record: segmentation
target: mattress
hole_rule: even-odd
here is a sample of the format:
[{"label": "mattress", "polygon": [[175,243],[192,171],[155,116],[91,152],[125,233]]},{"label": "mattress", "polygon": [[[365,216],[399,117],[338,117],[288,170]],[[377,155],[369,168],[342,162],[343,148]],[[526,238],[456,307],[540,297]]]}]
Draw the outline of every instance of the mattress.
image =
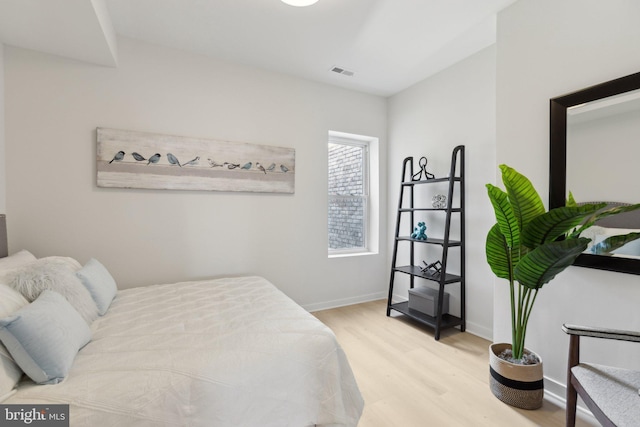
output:
[{"label": "mattress", "polygon": [[331,330],[261,277],[242,277],[141,287],[119,291],[108,312],[92,324],[93,340],[79,351],[67,379],[56,385],[36,385],[25,380],[5,404],[45,404],[70,403],[70,426],[278,426],[356,426],[362,411],[363,401],[346,357]]}]

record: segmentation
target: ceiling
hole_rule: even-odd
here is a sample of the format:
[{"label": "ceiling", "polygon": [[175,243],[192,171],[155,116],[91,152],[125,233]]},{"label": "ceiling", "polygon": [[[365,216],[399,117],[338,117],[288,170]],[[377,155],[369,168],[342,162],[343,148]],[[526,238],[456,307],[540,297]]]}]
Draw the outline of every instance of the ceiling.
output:
[{"label": "ceiling", "polygon": [[[516,0],[320,0],[314,5],[304,8],[288,6],[279,0],[0,0],[0,42],[106,66],[117,66],[117,35],[218,58],[382,96],[392,95],[482,49],[494,43],[496,34],[496,13]],[[350,76],[329,71],[335,66],[351,71],[355,74]]]}]

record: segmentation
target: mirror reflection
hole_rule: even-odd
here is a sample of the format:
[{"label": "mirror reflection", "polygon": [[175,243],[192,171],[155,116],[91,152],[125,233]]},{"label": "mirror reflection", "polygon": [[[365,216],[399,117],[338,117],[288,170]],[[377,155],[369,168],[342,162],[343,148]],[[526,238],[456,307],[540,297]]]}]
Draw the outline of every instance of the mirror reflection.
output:
[{"label": "mirror reflection", "polygon": [[[637,166],[640,155],[640,89],[630,92],[593,101],[567,108],[566,187],[578,202],[608,202],[612,204],[628,204],[637,203],[640,199],[640,171]],[[601,220],[582,235],[592,239],[590,247],[613,235],[626,234],[635,231],[640,231],[640,214],[633,212]],[[612,252],[616,256],[636,258],[640,259],[640,240],[635,240]],[[590,253],[590,248],[585,252]]]},{"label": "mirror reflection", "polygon": [[[640,181],[636,159],[640,159],[640,116],[640,72],[638,72],[550,99],[550,145],[549,208],[564,206],[570,190],[578,202],[612,202],[627,204],[640,202]],[[614,255],[597,255],[592,252],[582,253],[573,265],[640,275],[640,242],[630,242],[616,250]],[[609,235],[619,235],[640,229],[640,210],[601,219],[591,230],[600,232],[591,236],[597,243]]]}]

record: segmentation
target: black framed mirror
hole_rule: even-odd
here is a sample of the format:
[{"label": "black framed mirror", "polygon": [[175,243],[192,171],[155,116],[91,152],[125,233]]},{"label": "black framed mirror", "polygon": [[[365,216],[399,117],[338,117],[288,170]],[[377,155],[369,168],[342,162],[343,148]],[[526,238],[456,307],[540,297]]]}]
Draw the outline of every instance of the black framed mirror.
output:
[{"label": "black framed mirror", "polygon": [[[557,97],[550,100],[550,163],[549,208],[564,206],[569,190],[578,202],[593,202],[598,201],[632,203],[640,203],[640,174],[638,164],[640,148],[640,72]],[[610,256],[582,253],[573,265],[640,275],[640,244],[631,252]],[[633,212],[622,219],[623,225],[611,225],[619,229],[640,229],[640,215]],[[593,227],[607,231],[610,224],[602,226]],[[576,194],[575,185],[580,189]]]}]

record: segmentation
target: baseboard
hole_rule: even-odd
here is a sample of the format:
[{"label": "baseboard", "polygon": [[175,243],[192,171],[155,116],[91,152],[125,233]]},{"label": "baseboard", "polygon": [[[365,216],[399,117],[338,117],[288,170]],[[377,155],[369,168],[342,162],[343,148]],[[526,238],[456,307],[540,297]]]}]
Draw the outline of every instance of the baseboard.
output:
[{"label": "baseboard", "polygon": [[[469,333],[485,339],[492,342],[493,331],[489,328],[486,327],[467,320],[465,330]],[[407,301],[408,299],[407,297],[400,295],[394,294],[392,298],[392,303],[398,303]]]},{"label": "baseboard", "polygon": [[560,406],[564,407],[566,403],[566,398],[565,400],[566,392],[566,386],[563,384],[555,380],[545,376],[544,379],[545,399],[548,395],[550,401],[556,402]]},{"label": "baseboard", "polygon": [[[566,386],[553,379],[544,376],[544,399],[557,406],[562,408],[566,408]],[[591,426],[598,427],[600,424],[588,409],[587,409],[578,404],[576,413],[576,417],[583,421]]]},{"label": "baseboard", "polygon": [[399,302],[404,302],[408,301],[408,297],[406,296],[402,296],[397,294],[393,294],[392,299],[392,304],[401,303]]},{"label": "baseboard", "polygon": [[303,308],[309,312],[317,311],[335,308],[351,305],[373,301],[382,299],[386,299],[387,295],[386,292],[371,293],[373,294],[362,295],[355,297],[341,299],[312,304],[302,305]]},{"label": "baseboard", "polygon": [[489,328],[486,327],[467,320],[466,323],[466,332],[487,340],[492,342],[493,331]]}]

